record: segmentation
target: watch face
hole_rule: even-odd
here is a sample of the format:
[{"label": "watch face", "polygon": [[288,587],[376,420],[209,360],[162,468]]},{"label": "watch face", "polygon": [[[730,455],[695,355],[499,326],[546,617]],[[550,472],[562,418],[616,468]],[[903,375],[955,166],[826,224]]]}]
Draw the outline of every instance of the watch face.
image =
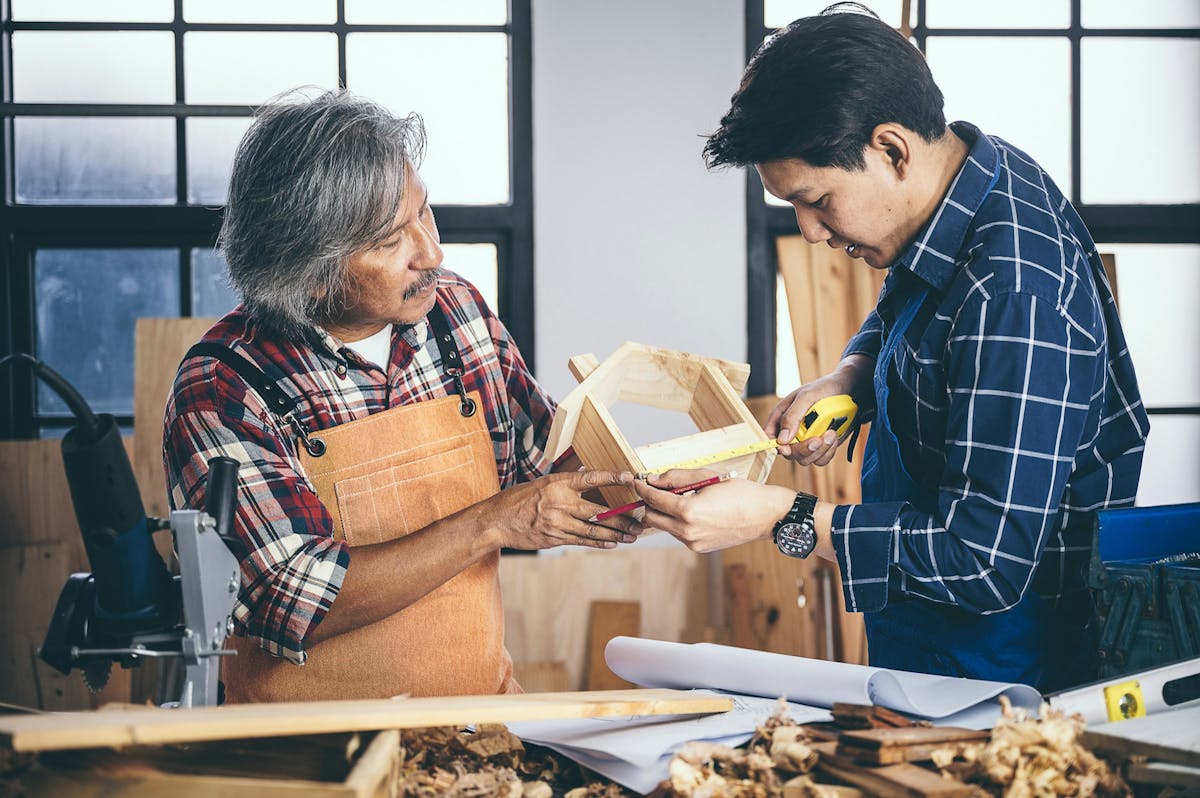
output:
[{"label": "watch face", "polygon": [[803,558],[808,556],[814,548],[816,540],[815,531],[809,518],[803,522],[797,523],[787,523],[780,526],[776,534],[777,547],[783,553],[792,557]]}]

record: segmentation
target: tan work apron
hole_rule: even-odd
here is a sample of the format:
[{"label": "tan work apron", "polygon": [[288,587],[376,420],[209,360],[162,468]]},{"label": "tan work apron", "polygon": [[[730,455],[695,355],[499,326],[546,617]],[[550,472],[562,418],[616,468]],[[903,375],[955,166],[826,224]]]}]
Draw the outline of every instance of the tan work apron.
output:
[{"label": "tan work apron", "polygon": [[[227,703],[375,698],[406,694],[417,696],[485,694],[520,691],[512,677],[512,661],[505,647],[497,552],[465,570],[408,607],[376,623],[330,638],[308,648],[307,663],[301,667],[263,651],[256,641],[241,637],[230,639],[237,656],[222,659]],[[297,446],[305,472],[334,520],[334,535],[348,544],[353,568],[353,547],[392,541],[498,493],[499,488],[491,439],[481,411],[465,418],[460,412],[460,398],[454,395],[394,408],[309,435],[327,445],[325,453],[316,457]]]}]

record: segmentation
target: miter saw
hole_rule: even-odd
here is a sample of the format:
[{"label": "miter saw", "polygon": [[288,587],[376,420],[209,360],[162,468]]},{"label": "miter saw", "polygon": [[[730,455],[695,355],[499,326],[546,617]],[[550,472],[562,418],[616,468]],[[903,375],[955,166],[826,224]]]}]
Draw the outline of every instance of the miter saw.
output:
[{"label": "miter saw", "polygon": [[[62,452],[69,488],[92,572],[72,574],[64,585],[39,654],[43,660],[65,674],[78,667],[93,692],[106,685],[113,662],[128,668],[140,665],[145,658],[181,657],[187,667],[179,706],[217,705],[219,658],[235,652],[223,650],[224,639],[232,633],[232,613],[240,585],[239,555],[243,545],[230,533],[238,466],[238,461],[223,456],[210,460],[205,509],[172,511],[169,522],[147,517],[114,416],[94,413],[80,394],[60,374],[30,355],[17,354],[0,359],[0,364],[20,357],[33,363],[36,375],[65,401],[77,421],[63,439]],[[153,532],[170,528],[180,573],[173,577],[154,545]]]}]

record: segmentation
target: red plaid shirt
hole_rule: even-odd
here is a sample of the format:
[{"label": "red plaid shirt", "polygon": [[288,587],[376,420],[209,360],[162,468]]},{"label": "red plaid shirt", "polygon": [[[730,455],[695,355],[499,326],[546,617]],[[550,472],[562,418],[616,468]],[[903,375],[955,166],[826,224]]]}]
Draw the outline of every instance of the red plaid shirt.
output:
[{"label": "red plaid shirt", "polygon": [[[213,358],[196,356],[181,364],[165,417],[164,459],[172,508],[202,508],[208,460],[219,455],[240,461],[235,529],[250,551],[242,562],[243,585],[234,614],[239,633],[257,638],[264,649],[301,665],[305,660],[304,640],[328,612],[337,595],[351,557],[345,544],[332,539],[332,519],[306,478],[297,459],[294,436],[231,368]],[[269,375],[289,397],[303,397],[297,411],[311,430],[326,429],[400,405],[454,395],[454,384],[441,367],[441,356],[426,321],[394,329],[387,373],[320,329],[309,342],[279,340],[266,333],[240,307],[220,320],[202,339],[228,346]],[[448,271],[438,285],[439,305],[445,309],[462,358],[466,390],[480,392],[484,416],[491,433],[501,489],[547,473],[551,464],[545,446],[556,406],[531,375],[511,336],[471,284]]]}]

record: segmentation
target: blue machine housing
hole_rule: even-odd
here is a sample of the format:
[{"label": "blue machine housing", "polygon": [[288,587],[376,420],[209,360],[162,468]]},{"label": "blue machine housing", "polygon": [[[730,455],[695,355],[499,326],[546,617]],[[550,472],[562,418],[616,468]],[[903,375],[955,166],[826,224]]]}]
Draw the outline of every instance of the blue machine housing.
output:
[{"label": "blue machine housing", "polygon": [[1098,640],[1099,677],[1104,678],[1139,671],[1187,658],[1200,657],[1200,503],[1098,511],[1088,584],[1092,591]]}]

